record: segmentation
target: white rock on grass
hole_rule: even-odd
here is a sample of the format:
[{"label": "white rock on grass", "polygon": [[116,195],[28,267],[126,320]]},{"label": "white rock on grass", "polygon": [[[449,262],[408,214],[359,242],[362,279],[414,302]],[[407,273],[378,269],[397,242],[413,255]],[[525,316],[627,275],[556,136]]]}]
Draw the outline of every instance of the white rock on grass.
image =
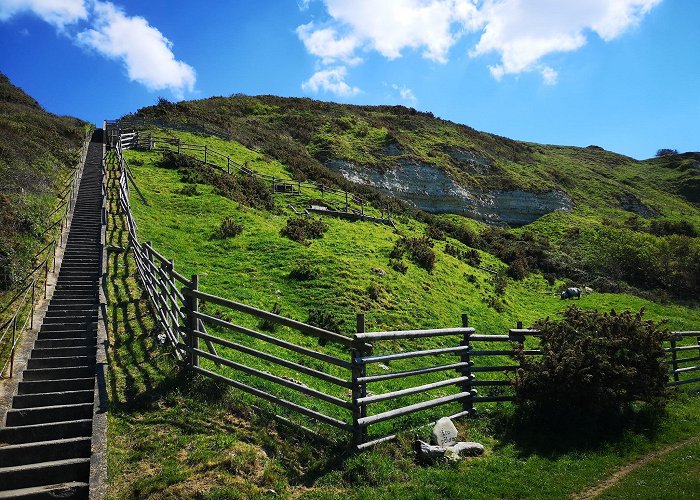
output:
[{"label": "white rock on grass", "polygon": [[431,445],[444,446],[444,447],[455,445],[457,441],[458,431],[449,417],[443,417],[437,421],[433,429],[431,437]]}]

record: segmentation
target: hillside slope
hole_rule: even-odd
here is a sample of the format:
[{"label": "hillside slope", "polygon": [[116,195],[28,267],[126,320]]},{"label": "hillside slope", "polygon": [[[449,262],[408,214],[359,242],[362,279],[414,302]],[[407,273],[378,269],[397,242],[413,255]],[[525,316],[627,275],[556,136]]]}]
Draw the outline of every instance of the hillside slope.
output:
[{"label": "hillside slope", "polygon": [[[700,207],[697,203],[698,153],[689,153],[639,161],[592,146],[581,148],[524,143],[481,132],[400,106],[352,106],[303,99],[268,96],[236,96],[228,98],[218,97],[174,104],[164,100],[124,118],[125,123],[160,123],[227,138],[284,167],[291,177],[334,185],[360,194],[380,208],[388,206],[394,211],[438,227],[465,244],[483,249],[516,266],[515,278],[540,270],[552,280],[562,276],[579,285],[587,284],[604,291],[651,291],[648,297],[691,299],[700,292]],[[498,226],[508,223],[523,228],[509,232],[472,224],[470,218]],[[410,203],[397,204],[392,194]]]},{"label": "hillside slope", "polygon": [[[619,210],[642,215],[691,216],[696,224],[700,221],[692,182],[682,178],[686,174],[672,167],[685,159],[680,156],[642,162],[592,146],[585,148],[553,146],[521,142],[485,133],[401,106],[353,106],[295,98],[234,96],[229,98],[217,97],[174,104],[163,100],[157,105],[141,109],[132,117],[162,120],[218,131],[250,148],[267,154],[289,166],[296,178],[333,178],[340,184],[339,178],[361,183],[412,202],[420,208],[435,213],[456,213],[495,223],[526,224],[549,212],[574,209]],[[682,163],[692,176],[699,163]],[[667,181],[662,184],[656,182],[659,174]]]},{"label": "hillside slope", "polygon": [[10,82],[6,76],[0,73],[0,291],[8,289],[25,274],[45,221],[55,202],[68,169],[75,166],[84,136],[86,123],[75,118],[57,116],[47,112],[31,97]]}]

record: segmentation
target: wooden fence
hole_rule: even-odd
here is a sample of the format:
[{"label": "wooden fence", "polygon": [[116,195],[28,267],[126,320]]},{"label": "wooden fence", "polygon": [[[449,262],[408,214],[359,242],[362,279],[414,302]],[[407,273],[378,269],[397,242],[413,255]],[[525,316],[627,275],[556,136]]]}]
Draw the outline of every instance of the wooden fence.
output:
[{"label": "wooden fence", "polygon": [[122,150],[132,149],[170,151],[179,154],[186,155],[226,174],[236,173],[257,178],[270,185],[273,194],[281,194],[299,196],[306,193],[321,197],[323,204],[309,206],[308,211],[322,215],[334,216],[356,220],[367,220],[395,227],[388,209],[376,211],[362,198],[350,192],[332,188],[321,183],[315,183],[274,176],[258,172],[250,168],[248,164],[239,164],[228,155],[202,144],[186,143],[177,138],[161,136],[135,131],[119,131]]},{"label": "wooden fence", "polygon": [[[424,330],[365,332],[365,315],[357,315],[357,333],[348,337],[231,300],[202,292],[198,275],[187,277],[175,271],[175,262],[162,255],[148,242],[140,243],[129,200],[128,172],[119,141],[113,152],[119,170],[119,203],[127,221],[130,247],[133,251],[140,282],[148,294],[156,319],[176,359],[189,369],[284,408],[352,435],[352,443],[359,450],[394,438],[404,424],[426,424],[425,419],[403,421],[416,413],[429,411],[451,405],[450,417],[454,418],[474,414],[476,405],[512,401],[512,373],[519,368],[515,354],[538,356],[538,331],[523,328],[520,323],[505,335],[477,334],[463,314],[460,327]],[[686,357],[686,353],[700,353],[700,332],[675,332],[667,351],[671,358],[671,386],[699,382],[700,378],[687,379],[686,374],[700,369],[687,363],[700,361],[700,356]],[[261,322],[283,327],[273,335],[253,326]]]}]

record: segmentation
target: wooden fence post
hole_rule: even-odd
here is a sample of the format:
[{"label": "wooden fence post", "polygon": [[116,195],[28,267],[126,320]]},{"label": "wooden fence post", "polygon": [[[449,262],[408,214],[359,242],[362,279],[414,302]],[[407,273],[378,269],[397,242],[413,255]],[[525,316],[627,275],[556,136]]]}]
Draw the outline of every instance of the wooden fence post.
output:
[{"label": "wooden fence post", "polygon": [[[366,442],[367,434],[367,428],[359,425],[358,420],[366,416],[366,405],[358,403],[358,399],[366,396],[366,383],[358,380],[360,378],[366,376],[366,366],[363,362],[359,360],[365,353],[364,342],[360,339],[355,338],[353,348],[351,349],[352,381],[352,414],[353,420],[352,424],[353,430],[353,442],[356,447]],[[365,333],[365,317],[362,312],[357,315],[357,333]]]},{"label": "wooden fence post", "polygon": [[349,195],[347,191],[345,193],[345,211],[348,212],[349,212]]},{"label": "wooden fence post", "polygon": [[227,156],[227,173],[231,174],[230,173],[230,156]]},{"label": "wooden fence post", "polygon": [[204,150],[204,163],[207,163],[207,157],[208,147],[205,143]]},{"label": "wooden fence post", "polygon": [[678,366],[678,362],[676,348],[676,339],[672,338],[670,342],[671,344],[671,351],[672,363],[673,377],[675,382],[679,382],[679,375],[677,372]]},{"label": "wooden fence post", "polygon": [[[469,335],[469,333],[464,333],[460,346],[468,347],[470,349],[460,354],[460,361],[467,364],[466,365],[457,370],[459,375],[468,377],[468,379],[461,384],[462,390],[465,392],[471,392],[472,388],[472,384],[471,381],[474,377],[471,371],[471,363],[469,350],[471,350]],[[469,416],[475,415],[475,411],[472,399],[471,397],[463,401],[463,411],[469,412]],[[469,321],[468,314],[462,314],[462,328],[469,328]]]},{"label": "wooden fence post", "polygon": [[[194,351],[194,349],[199,349],[199,338],[195,336],[195,330],[197,330],[198,324],[198,319],[195,315],[198,311],[199,307],[198,306],[199,299],[197,297],[192,295],[186,303],[187,331],[187,344],[190,349],[188,360],[191,367],[199,367],[199,357]],[[194,274],[191,281],[192,285],[191,289],[193,292],[197,292],[199,287],[199,276]]]}]

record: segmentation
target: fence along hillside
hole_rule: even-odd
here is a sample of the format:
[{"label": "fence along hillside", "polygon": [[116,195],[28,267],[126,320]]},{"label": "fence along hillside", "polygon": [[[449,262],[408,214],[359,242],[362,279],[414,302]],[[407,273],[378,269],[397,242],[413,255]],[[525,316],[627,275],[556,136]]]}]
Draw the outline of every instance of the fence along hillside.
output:
[{"label": "fence along hillside", "polygon": [[[129,171],[119,133],[114,132],[114,148],[108,153],[107,162],[119,177],[119,203],[128,225],[129,240],[141,285],[148,295],[158,324],[173,354],[186,368],[229,385],[284,410],[286,416],[300,413],[303,425],[324,424],[351,438],[354,446],[360,450],[395,437],[397,432],[425,424],[441,416],[459,417],[473,415],[478,405],[512,401],[510,374],[519,367],[513,354],[520,351],[532,356],[538,356],[538,331],[517,327],[499,335],[478,334],[468,323],[468,317],[456,318],[456,327],[405,331],[365,332],[365,315],[358,314],[356,333],[348,337],[228,299],[203,292],[198,275],[185,276],[176,271],[176,262],[159,253],[150,243],[140,241],[130,205]],[[700,369],[700,332],[675,332],[667,351],[671,386],[700,382],[692,373]]]},{"label": "fence along hillside", "polygon": [[229,155],[220,152],[206,145],[183,142],[178,138],[155,135],[151,133],[132,130],[119,135],[124,149],[130,149],[168,151],[192,158],[222,174],[235,174],[255,177],[270,185],[273,194],[299,196],[304,192],[320,197],[322,203],[313,204],[304,209],[308,212],[338,217],[351,220],[365,220],[395,227],[388,209],[376,210],[358,195],[322,184],[273,176],[255,171],[246,164],[241,164],[231,159]]}]

